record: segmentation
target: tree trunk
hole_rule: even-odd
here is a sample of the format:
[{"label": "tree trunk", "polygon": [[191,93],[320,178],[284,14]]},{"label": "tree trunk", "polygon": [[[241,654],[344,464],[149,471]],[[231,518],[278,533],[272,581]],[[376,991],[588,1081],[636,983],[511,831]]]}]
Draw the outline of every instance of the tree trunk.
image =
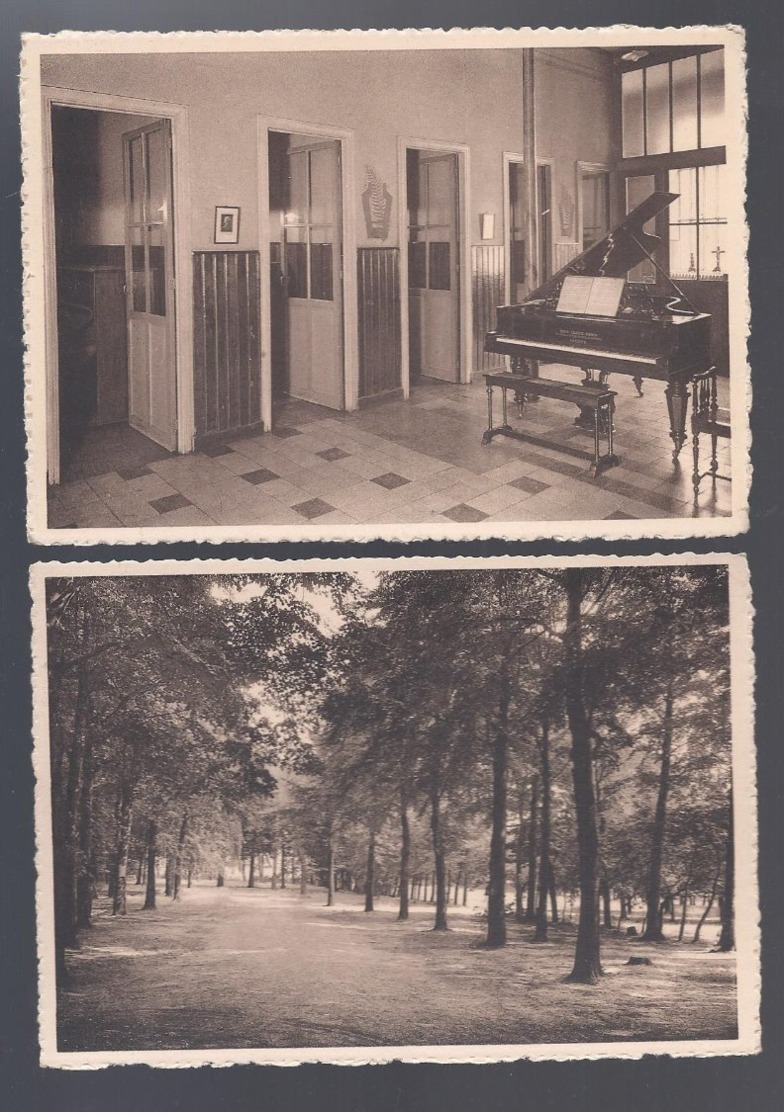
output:
[{"label": "tree trunk", "polygon": [[277,850],[273,848],[271,855],[271,889],[277,889],[278,885],[277,860]]},{"label": "tree trunk", "polygon": [[[83,666],[79,671],[72,729],[68,749],[68,776],[58,815],[60,821],[54,847],[56,894],[56,920],[55,933],[58,968],[64,973],[65,949],[77,946],[78,890],[81,810],[85,742],[89,731],[87,724],[89,700],[87,668]],[[88,641],[88,626],[85,620],[81,641],[86,645]]]},{"label": "tree trunk", "polygon": [[462,876],[462,869],[459,869],[455,880],[454,901],[454,905],[457,906],[459,902],[459,897],[460,883]]},{"label": "tree trunk", "polygon": [[611,896],[609,884],[606,877],[602,877],[600,884],[600,891],[602,907],[602,924],[605,929],[613,929],[611,909]]},{"label": "tree trunk", "polygon": [[684,886],[682,894],[682,909],[679,927],[678,941],[682,943],[684,935],[687,917],[688,901],[688,890],[690,881],[687,880]]},{"label": "tree trunk", "polygon": [[280,869],[280,885],[281,889],[285,889],[287,885],[286,880],[286,865],[285,861],[286,855],[286,844],[281,840]]},{"label": "tree trunk", "polygon": [[300,888],[299,886],[300,895],[306,895],[308,890],[307,871],[307,863],[304,851],[299,849],[298,854],[299,858],[300,876]]},{"label": "tree trunk", "polygon": [[223,872],[219,871],[217,877],[216,887],[225,887],[225,877]]},{"label": "tree trunk", "polygon": [[[169,898],[172,896],[173,882],[173,862],[171,856],[167,855],[165,862],[164,875],[164,895]],[[223,886],[221,883],[219,886]]]},{"label": "tree trunk", "polygon": [[523,896],[525,889],[523,881],[523,865],[524,841],[525,835],[523,823],[524,817],[524,798],[521,790],[518,794],[518,831],[515,846],[515,920],[522,923],[525,919],[525,913],[523,905]]},{"label": "tree trunk", "polygon": [[91,927],[92,902],[94,891],[95,879],[92,843],[92,796],[94,767],[93,762],[92,735],[89,731],[85,740],[80,805],[79,830],[79,865],[76,886],[76,921],[78,929]]},{"label": "tree trunk", "polygon": [[692,940],[694,944],[700,941],[700,937],[703,926],[714,904],[718,888],[718,884],[720,876],[720,866],[713,878],[711,892],[708,901],[696,926],[694,935]]},{"label": "tree trunk", "polygon": [[467,872],[464,868],[463,873],[463,889],[462,906],[465,907],[467,906],[468,898],[468,879]]},{"label": "tree trunk", "polygon": [[256,860],[255,852],[251,851],[249,855],[249,864],[247,886],[249,888],[255,888],[256,878],[255,872]]},{"label": "tree trunk", "polygon": [[433,929],[437,931],[444,931],[448,930],[447,919],[446,892],[446,870],[441,827],[440,796],[435,790],[431,795],[431,828],[435,865],[435,889],[436,909]]},{"label": "tree trunk", "polygon": [[548,891],[549,891],[551,911],[551,922],[556,925],[559,919],[558,912],[556,881],[552,863],[550,861],[549,870]]},{"label": "tree trunk", "polygon": [[507,940],[505,914],[506,832],[508,753],[508,716],[510,692],[507,664],[504,659],[500,673],[498,707],[498,726],[493,745],[492,760],[493,780],[491,818],[491,834],[489,864],[487,946],[493,948],[505,946]]},{"label": "tree trunk", "polygon": [[144,910],[156,909],[156,886],[157,824],[154,820],[148,823],[146,842],[147,874]]},{"label": "tree trunk", "polygon": [[409,916],[409,879],[411,844],[410,827],[407,809],[407,802],[405,796],[401,794],[400,809],[401,835],[400,868],[399,901],[398,921],[406,921]]},{"label": "tree trunk", "polygon": [[549,735],[549,724],[544,717],[541,724],[542,733],[539,745],[541,776],[541,813],[538,900],[536,916],[535,942],[547,941],[547,907],[550,879],[550,813],[551,785]]},{"label": "tree trunk", "polygon": [[721,931],[717,949],[722,952],[728,952],[735,949],[734,913],[734,834],[733,801],[732,792],[730,792],[729,813],[725,861],[725,880],[721,908]]},{"label": "tree trunk", "polygon": [[673,724],[673,710],[674,700],[672,679],[669,679],[666,692],[662,729],[662,741],[658,790],[653,827],[646,897],[646,928],[642,940],[651,941],[659,941],[663,939],[661,900],[661,874],[667,815],[667,803],[669,791]]},{"label": "tree trunk", "polygon": [[[331,907],[334,903],[335,885],[334,849],[331,835],[330,835],[328,846],[327,877],[327,898],[326,905]],[[273,866],[273,880],[274,878],[274,864]]]},{"label": "tree trunk", "polygon": [[539,783],[538,774],[532,778],[530,814],[528,832],[528,872],[525,921],[529,922],[535,920],[536,878],[537,851],[538,837],[537,831],[538,827],[538,793]]},{"label": "tree trunk", "polygon": [[132,821],[132,795],[129,787],[123,783],[120,792],[120,797],[117,832],[116,851],[116,890],[113,898],[112,915],[125,915],[127,911],[127,879],[128,861]]},{"label": "tree trunk", "polygon": [[580,889],[580,908],[574,966],[567,980],[572,982],[594,984],[602,976],[598,915],[598,832],[590,728],[585,708],[583,689],[582,601],[584,585],[584,572],[575,566],[564,571],[567,600],[567,618],[564,636],[566,676],[566,708],[572,743],[571,756],[578,843],[578,870]]},{"label": "tree trunk", "polygon": [[187,808],[183,812],[178,837],[174,866],[172,896],[172,900],[180,900],[181,880],[183,857],[188,826],[188,812]]},{"label": "tree trunk", "polygon": [[621,892],[619,900],[619,911],[618,928],[620,929],[622,923],[628,916],[628,902],[625,893]]},{"label": "tree trunk", "polygon": [[365,913],[373,913],[374,907],[375,867],[376,834],[372,830],[369,835],[367,854],[365,889],[365,900],[364,909]]}]

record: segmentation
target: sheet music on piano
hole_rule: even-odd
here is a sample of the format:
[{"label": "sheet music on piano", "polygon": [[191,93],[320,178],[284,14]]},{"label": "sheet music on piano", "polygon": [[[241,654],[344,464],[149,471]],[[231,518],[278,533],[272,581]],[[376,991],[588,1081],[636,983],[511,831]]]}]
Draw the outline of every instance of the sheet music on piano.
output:
[{"label": "sheet music on piano", "polygon": [[560,313],[581,314],[608,317],[613,317],[617,315],[625,283],[624,278],[567,275],[564,279],[556,309]]}]

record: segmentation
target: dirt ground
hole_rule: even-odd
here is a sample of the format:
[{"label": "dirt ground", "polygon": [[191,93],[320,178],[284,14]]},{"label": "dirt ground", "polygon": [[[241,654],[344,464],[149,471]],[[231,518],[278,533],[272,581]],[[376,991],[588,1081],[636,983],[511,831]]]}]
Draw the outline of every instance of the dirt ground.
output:
[{"label": "dirt ground", "polygon": [[[58,1044],[61,1051],[465,1044],[503,1044],[726,1039],[736,1037],[735,956],[711,953],[708,944],[689,945],[641,943],[608,933],[602,945],[606,978],[596,988],[562,983],[573,962],[574,930],[568,927],[552,932],[550,943],[534,945],[532,928],[510,924],[509,946],[492,952],[481,948],[482,926],[472,909],[450,908],[451,933],[428,932],[433,908],[415,904],[409,923],[395,922],[395,903],[384,899],[373,914],[363,913],[361,897],[339,892],[336,906],[328,909],[318,888],[302,898],[297,891],[204,886],[190,888],[181,903],[159,898],[157,911],[143,912],[138,891],[132,888],[127,916],[114,918],[99,907],[93,928],[83,934],[81,949],[69,954],[69,979],[59,995]],[[629,956],[649,956],[651,966],[626,966]]]}]

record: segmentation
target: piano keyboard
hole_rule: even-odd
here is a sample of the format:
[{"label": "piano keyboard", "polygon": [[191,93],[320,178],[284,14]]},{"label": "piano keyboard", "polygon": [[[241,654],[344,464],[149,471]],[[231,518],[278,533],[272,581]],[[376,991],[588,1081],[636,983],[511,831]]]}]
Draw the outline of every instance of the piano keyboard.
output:
[{"label": "piano keyboard", "polygon": [[500,335],[495,339],[505,345],[513,345],[525,349],[542,351],[543,350],[573,354],[587,358],[608,358],[616,360],[628,360],[637,363],[655,366],[658,364],[658,358],[634,353],[627,353],[616,350],[609,351],[566,345],[544,341],[537,342],[517,339]]}]

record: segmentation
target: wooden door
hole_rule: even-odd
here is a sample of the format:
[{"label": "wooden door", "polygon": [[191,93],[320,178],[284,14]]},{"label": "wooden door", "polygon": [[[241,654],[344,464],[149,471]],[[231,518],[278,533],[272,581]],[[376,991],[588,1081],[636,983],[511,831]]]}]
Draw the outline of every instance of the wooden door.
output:
[{"label": "wooden door", "polygon": [[508,243],[510,286],[510,301],[514,304],[522,302],[528,291],[528,287],[526,270],[528,263],[526,256],[527,247],[526,242],[529,217],[527,201],[526,180],[526,168],[522,162],[510,162],[508,168],[509,225],[508,236]]},{"label": "wooden door", "polygon": [[129,424],[169,450],[176,449],[176,370],[175,359],[173,242],[170,122],[162,120],[124,135],[126,304],[128,328]]},{"label": "wooden door", "polygon": [[416,151],[408,151],[409,264],[409,326],[410,366],[412,377],[428,376],[453,382],[459,380],[459,250],[458,219],[458,167],[456,154],[432,155]]},{"label": "wooden door", "polygon": [[289,179],[289,198],[284,220],[284,270],[287,307],[288,375],[290,396],[337,409],[344,409],[342,302],[342,244],[340,150],[339,141],[325,141],[294,149],[288,153]]}]

